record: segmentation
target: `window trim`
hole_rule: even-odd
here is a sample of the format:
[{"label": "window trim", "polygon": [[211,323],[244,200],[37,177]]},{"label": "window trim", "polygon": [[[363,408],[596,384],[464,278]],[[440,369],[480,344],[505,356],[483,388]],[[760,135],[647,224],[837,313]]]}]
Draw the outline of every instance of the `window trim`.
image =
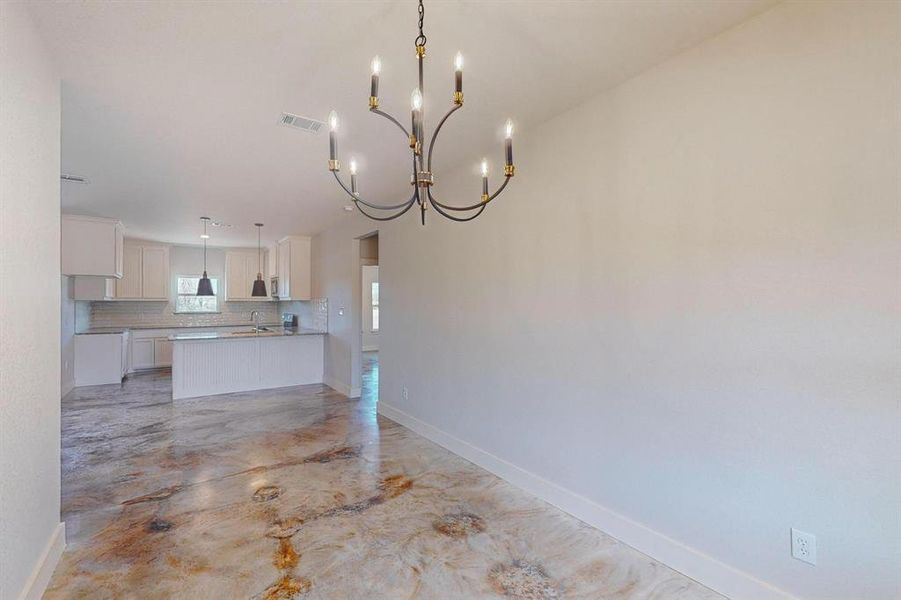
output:
[{"label": "window trim", "polygon": [[221,314],[220,305],[221,300],[219,292],[219,277],[208,276],[210,280],[215,282],[213,285],[215,293],[216,303],[217,310],[211,311],[202,311],[178,310],[178,299],[183,296],[188,297],[192,295],[188,294],[178,294],[178,283],[179,279],[200,279],[202,275],[179,274],[175,276],[175,282],[174,309],[173,314],[195,315],[214,314]]},{"label": "window trim", "polygon": [[379,281],[372,281],[370,288],[370,333],[379,333],[379,328],[376,323],[376,319],[374,317],[376,312],[380,312],[379,307],[379,301],[373,299],[373,286],[379,286]]}]

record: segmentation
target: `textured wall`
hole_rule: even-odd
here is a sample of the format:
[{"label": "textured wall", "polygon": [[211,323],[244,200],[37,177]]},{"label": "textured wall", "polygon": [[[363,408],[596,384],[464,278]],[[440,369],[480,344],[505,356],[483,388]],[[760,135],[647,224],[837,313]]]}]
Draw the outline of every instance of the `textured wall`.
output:
[{"label": "textured wall", "polygon": [[17,598],[38,566],[60,521],[60,248],[60,102],[59,79],[36,34],[24,4],[4,2],[0,5],[0,163],[0,429],[0,591],[2,600]]},{"label": "textured wall", "polygon": [[[432,426],[744,572],[805,598],[897,598],[901,563],[898,470],[901,389],[899,264],[901,15],[898,2],[787,2],[708,41],[538,127],[523,127],[516,141],[517,175],[511,186],[476,222],[462,226],[435,218],[423,229],[411,218],[387,225],[379,234],[384,329],[380,335],[381,400]],[[790,557],[789,527],[817,534],[820,563],[814,568]],[[473,197],[479,182],[469,166],[457,173],[438,174],[442,197]]]}]

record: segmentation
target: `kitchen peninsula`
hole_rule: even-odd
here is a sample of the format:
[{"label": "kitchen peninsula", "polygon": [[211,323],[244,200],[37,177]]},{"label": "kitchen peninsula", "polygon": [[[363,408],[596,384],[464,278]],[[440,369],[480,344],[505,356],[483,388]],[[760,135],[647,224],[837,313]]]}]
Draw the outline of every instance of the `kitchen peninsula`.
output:
[{"label": "kitchen peninsula", "polygon": [[308,329],[263,329],[218,333],[185,333],[168,336],[173,346],[172,371],[172,396],[174,400],[226,393],[274,388],[323,382],[323,331]]}]

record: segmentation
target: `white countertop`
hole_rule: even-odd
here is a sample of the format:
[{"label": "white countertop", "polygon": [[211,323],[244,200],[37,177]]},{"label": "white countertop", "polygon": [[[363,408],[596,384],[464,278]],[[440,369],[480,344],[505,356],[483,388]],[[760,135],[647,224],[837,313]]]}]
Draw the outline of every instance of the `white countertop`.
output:
[{"label": "white countertop", "polygon": [[324,335],[326,332],[320,330],[303,328],[293,329],[285,329],[281,327],[275,328],[274,326],[267,331],[255,332],[251,328],[239,331],[221,332],[198,332],[175,334],[167,337],[171,341],[234,340],[273,337],[284,337],[310,335]]}]

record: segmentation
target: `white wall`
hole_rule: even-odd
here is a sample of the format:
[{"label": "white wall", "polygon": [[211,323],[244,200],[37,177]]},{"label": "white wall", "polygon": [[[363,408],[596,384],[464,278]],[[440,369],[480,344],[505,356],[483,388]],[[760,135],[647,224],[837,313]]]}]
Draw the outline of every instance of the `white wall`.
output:
[{"label": "white wall", "polygon": [[24,4],[0,2],[0,189],[0,429],[0,599],[13,599],[29,588],[40,595],[49,573],[36,571],[45,561],[51,571],[62,547],[60,520],[60,195],[60,98],[58,77],[36,34]]},{"label": "white wall", "polygon": [[76,329],[76,304],[74,298],[74,278],[62,274],[61,279],[60,320],[61,342],[61,359],[60,363],[61,375],[61,396],[65,396],[75,386],[74,371],[74,337]]},{"label": "white wall", "polygon": [[361,383],[361,331],[360,291],[361,287],[360,268],[361,256],[359,239],[377,230],[377,223],[367,220],[356,212],[346,215],[346,220],[339,226],[315,236],[312,241],[312,277],[313,297],[328,299],[328,327],[329,335],[325,336],[325,382],[332,387],[350,396],[359,396]]},{"label": "white wall", "polygon": [[[757,579],[799,596],[822,598],[886,598],[898,595],[901,558],[899,518],[899,284],[899,76],[899,4],[894,2],[791,2],[783,4],[522,135],[516,141],[518,173],[510,187],[479,220],[464,226],[431,215],[428,227],[419,227],[416,215],[380,226],[381,298],[381,409],[487,465],[734,598],[776,593]],[[366,231],[355,221],[317,237],[314,243],[316,293],[331,300],[326,372],[336,379],[358,376],[353,347],[357,329],[334,312],[355,300],[351,237]],[[478,197],[478,177],[469,169],[437,176],[441,197]],[[815,568],[790,558],[789,527],[817,535],[820,562]]]}]

